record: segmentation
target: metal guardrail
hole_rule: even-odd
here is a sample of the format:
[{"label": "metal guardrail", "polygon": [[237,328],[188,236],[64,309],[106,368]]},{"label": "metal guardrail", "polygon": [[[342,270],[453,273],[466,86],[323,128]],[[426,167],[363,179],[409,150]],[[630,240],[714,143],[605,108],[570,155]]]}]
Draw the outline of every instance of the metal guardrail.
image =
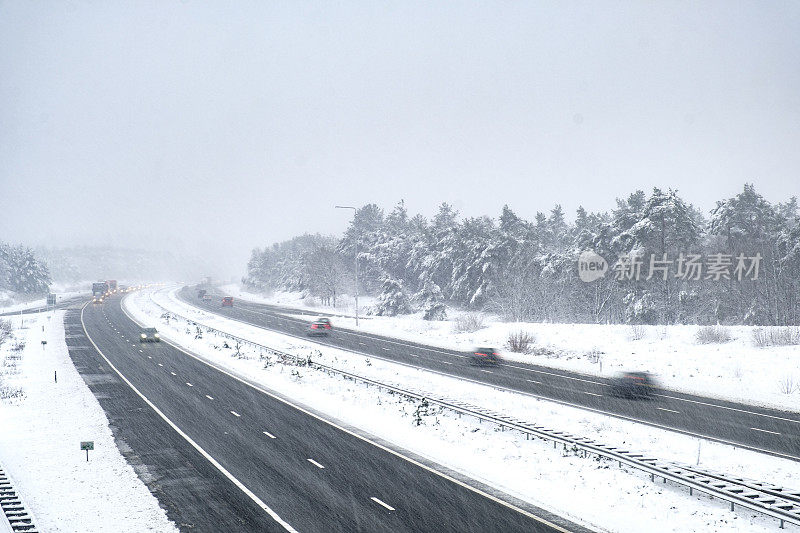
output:
[{"label": "metal guardrail", "polygon": [[13,533],[37,533],[38,531],[31,515],[26,509],[18,494],[16,492],[9,478],[0,466],[0,510],[2,510],[2,516],[0,516],[0,530],[2,530],[5,522],[7,523]]},{"label": "metal guardrail", "polygon": [[783,530],[785,523],[800,525],[800,491],[790,489],[763,482],[727,475],[690,466],[660,460],[656,458],[596,442],[592,439],[574,435],[524,421],[461,401],[433,395],[427,392],[382,382],[356,374],[272,348],[201,323],[194,319],[178,314],[155,301],[151,292],[150,298],[155,305],[170,315],[207,331],[257,349],[274,355],[282,360],[317,369],[414,399],[437,405],[462,415],[466,415],[526,434],[526,438],[534,437],[553,442],[555,448],[560,443],[582,453],[584,457],[592,455],[612,460],[650,474],[652,482],[658,477],[689,488],[690,496],[695,490],[730,503],[732,512],[737,505],[777,519]]}]

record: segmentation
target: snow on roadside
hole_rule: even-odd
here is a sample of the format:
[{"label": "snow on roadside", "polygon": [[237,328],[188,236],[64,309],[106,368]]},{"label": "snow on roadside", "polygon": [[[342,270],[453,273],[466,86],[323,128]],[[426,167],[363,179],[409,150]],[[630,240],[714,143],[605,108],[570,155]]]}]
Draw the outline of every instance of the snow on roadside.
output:
[{"label": "snow on roadside", "polygon": [[[315,298],[304,298],[300,292],[272,291],[267,295],[256,294],[243,289],[237,284],[229,284],[219,287],[219,290],[226,294],[252,302],[278,305],[296,309],[330,315],[354,315],[355,309],[355,302],[352,296],[345,294],[338,295],[336,307],[318,304]],[[378,300],[374,297],[361,295],[359,299],[359,315],[361,319],[370,319],[373,317],[364,315],[366,309],[371,306]]]},{"label": "snow on roadside", "polygon": [[[477,346],[496,346],[506,359],[595,375],[611,376],[623,370],[646,370],[655,374],[660,385],[670,389],[786,410],[800,411],[800,372],[796,361],[800,358],[800,346],[775,346],[764,348],[753,346],[753,326],[722,326],[732,336],[729,342],[717,344],[697,344],[695,337],[699,327],[691,325],[652,326],[540,323],[505,323],[487,315],[483,316],[484,326],[473,332],[454,332],[457,318],[466,313],[450,310],[450,320],[435,322],[422,320],[420,313],[395,317],[375,317],[361,321],[359,330],[445,348],[468,351]],[[242,299],[315,310],[301,304],[297,293],[276,293],[271,297],[257,295],[238,289],[236,294]],[[535,340],[531,346],[537,350],[530,354],[521,354],[504,351],[509,335],[520,331],[529,333]],[[337,326],[355,329],[354,319],[342,317],[335,320]],[[228,285],[222,289],[233,292],[235,286]]]},{"label": "snow on roadside", "polygon": [[[139,322],[156,326],[167,337],[203,357],[329,415],[540,506],[613,531],[766,531],[777,527],[772,520],[740,510],[732,513],[720,503],[704,497],[690,497],[684,488],[652,483],[647,475],[617,467],[615,463],[580,458],[570,451],[554,450],[549,443],[525,440],[524,436],[431,408],[419,427],[414,425],[415,403],[306,368],[285,367],[279,364],[264,367],[257,354],[242,348],[243,358],[234,357],[235,348],[223,348],[224,340],[208,334],[196,340],[195,330],[181,321],[164,322],[161,309],[154,305],[146,291],[126,297],[123,305]],[[174,312],[235,335],[302,356],[312,353],[315,360],[375,379],[426,390],[506,413],[514,417],[668,460],[694,464],[700,447],[701,467],[800,487],[800,467],[797,463],[577,409],[359,355],[256,328],[188,306],[175,298],[173,293],[156,292],[153,298]],[[631,509],[635,509],[635,524],[631,524]]]},{"label": "snow on roadside", "polygon": [[[17,300],[7,293],[3,293],[1,296],[5,296],[5,300],[0,296],[0,313],[10,313],[46,306],[46,298],[39,298],[22,302],[6,305],[2,305],[3,302],[11,302]],[[57,301],[60,302],[62,300],[72,298],[78,296],[91,294],[84,290],[77,290],[79,291],[57,292]]]},{"label": "snow on roadside", "polygon": [[[10,318],[17,341],[7,341],[0,349],[0,374],[5,385],[24,392],[24,397],[0,401],[0,462],[14,480],[17,489],[42,532],[133,532],[150,531],[169,532],[178,530],[117,449],[104,411],[73,365],[67,350],[62,311],[51,313],[24,317],[24,329],[19,329],[20,317]],[[88,461],[79,447],[81,441],[95,441]],[[25,348],[16,352],[12,349],[18,340],[25,343]],[[54,371],[58,371],[58,384],[54,383]],[[41,340],[48,341],[43,350]]]}]

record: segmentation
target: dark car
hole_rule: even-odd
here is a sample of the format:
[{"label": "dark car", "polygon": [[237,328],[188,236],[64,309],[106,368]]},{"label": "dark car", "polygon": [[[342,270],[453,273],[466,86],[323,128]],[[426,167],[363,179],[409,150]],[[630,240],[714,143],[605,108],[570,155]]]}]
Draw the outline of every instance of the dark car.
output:
[{"label": "dark car", "polygon": [[649,398],[653,393],[655,386],[652,376],[647,372],[623,372],[611,380],[609,392],[613,396],[627,398]]},{"label": "dark car", "polygon": [[310,324],[308,332],[308,336],[327,336],[332,329],[332,327],[329,320],[317,320]]},{"label": "dark car", "polygon": [[320,317],[316,319],[316,322],[323,323],[328,324],[326,325],[332,326],[332,324],[330,318],[326,317]]},{"label": "dark car", "polygon": [[222,307],[233,307],[233,297],[227,296],[222,298]]},{"label": "dark car", "polygon": [[470,355],[470,363],[477,365],[494,365],[498,364],[500,360],[498,350],[490,347],[477,347]]},{"label": "dark car", "polygon": [[160,337],[158,332],[156,328],[144,328],[140,335],[140,342],[160,342]]}]

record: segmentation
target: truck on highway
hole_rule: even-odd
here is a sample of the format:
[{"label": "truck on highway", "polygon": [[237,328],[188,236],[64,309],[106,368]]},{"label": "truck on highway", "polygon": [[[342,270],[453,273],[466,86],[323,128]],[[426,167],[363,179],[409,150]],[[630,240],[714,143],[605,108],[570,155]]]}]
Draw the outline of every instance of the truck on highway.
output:
[{"label": "truck on highway", "polygon": [[94,282],[92,285],[92,292],[93,296],[101,296],[109,291],[109,287],[106,281],[102,281],[100,282]]},{"label": "truck on highway", "polygon": [[110,292],[115,292],[117,289],[117,280],[108,280],[105,282],[109,285],[108,286]]}]

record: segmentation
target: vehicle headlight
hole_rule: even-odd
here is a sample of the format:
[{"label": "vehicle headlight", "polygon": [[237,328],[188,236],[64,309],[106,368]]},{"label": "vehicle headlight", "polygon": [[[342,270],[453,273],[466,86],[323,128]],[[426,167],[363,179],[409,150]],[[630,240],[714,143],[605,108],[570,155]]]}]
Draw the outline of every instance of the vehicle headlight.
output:
[{"label": "vehicle headlight", "polygon": [[160,338],[159,334],[157,333],[155,334],[154,335],[155,338]]},{"label": "vehicle headlight", "polygon": [[143,333],[139,336],[142,338],[146,338],[146,334]]}]

